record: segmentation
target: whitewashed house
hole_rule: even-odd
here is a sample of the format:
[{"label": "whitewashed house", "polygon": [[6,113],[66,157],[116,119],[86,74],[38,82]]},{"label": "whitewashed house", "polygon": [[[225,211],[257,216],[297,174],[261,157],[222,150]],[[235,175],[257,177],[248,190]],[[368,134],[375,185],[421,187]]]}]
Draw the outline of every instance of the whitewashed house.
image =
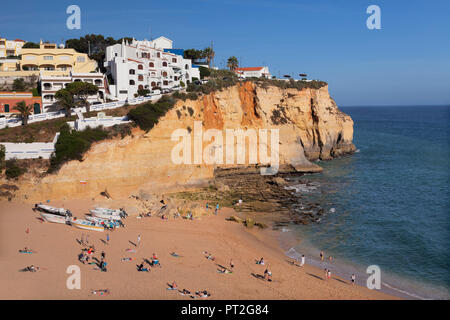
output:
[{"label": "whitewashed house", "polygon": [[186,85],[191,82],[193,77],[200,79],[199,69],[192,66],[191,59],[183,59],[183,49],[172,49],[172,40],[162,37],[160,37],[152,41],[145,40],[141,41],[134,40],[130,43],[124,41],[120,44],[113,45],[106,48],[106,55],[104,65],[107,69],[107,73],[109,81],[109,91],[112,98],[123,100],[134,98],[140,89],[147,89],[151,92],[155,89],[177,89],[181,88],[181,80]]},{"label": "whitewashed house", "polygon": [[247,67],[237,68],[234,70],[235,72],[240,78],[259,77],[271,78],[271,75],[267,66],[263,66],[265,67]]},{"label": "whitewashed house", "polygon": [[58,90],[66,87],[68,83],[79,81],[88,82],[96,85],[99,89],[98,93],[87,98],[90,104],[97,103],[104,103],[106,94],[105,79],[104,75],[101,73],[74,73],[70,71],[68,75],[57,76],[41,72],[39,78],[41,87],[42,105],[44,112],[55,111],[59,109],[58,105],[56,103],[55,95]]}]

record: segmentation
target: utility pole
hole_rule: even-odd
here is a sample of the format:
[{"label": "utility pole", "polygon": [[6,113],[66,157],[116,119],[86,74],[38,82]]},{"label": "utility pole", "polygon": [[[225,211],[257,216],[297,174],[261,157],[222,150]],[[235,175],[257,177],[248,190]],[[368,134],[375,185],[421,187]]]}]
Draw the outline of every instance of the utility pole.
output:
[{"label": "utility pole", "polygon": [[88,55],[90,58],[90,41],[88,41]]}]

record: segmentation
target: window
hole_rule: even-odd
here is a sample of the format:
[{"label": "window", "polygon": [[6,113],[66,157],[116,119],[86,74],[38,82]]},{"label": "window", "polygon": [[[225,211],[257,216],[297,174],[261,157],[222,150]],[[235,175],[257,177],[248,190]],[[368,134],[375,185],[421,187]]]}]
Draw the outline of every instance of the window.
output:
[{"label": "window", "polygon": [[156,82],[152,81],[154,82],[151,82],[151,86],[154,87],[156,87]]},{"label": "window", "polygon": [[27,56],[26,55],[25,60],[34,60],[37,58],[34,56]]},{"label": "window", "polygon": [[143,70],[143,65],[138,65],[138,70]]},{"label": "window", "polygon": [[149,65],[150,68],[153,68],[154,67],[154,63],[152,62],[150,62]]},{"label": "window", "polygon": [[130,75],[134,75],[135,74],[135,70],[134,69],[130,69],[129,72]]},{"label": "window", "polygon": [[163,67],[167,67],[167,62],[164,61],[162,64]]},{"label": "window", "polygon": [[166,87],[168,85],[168,81],[166,80],[164,80],[163,83]]},{"label": "window", "polygon": [[122,94],[127,94],[127,90],[120,90],[119,93]]},{"label": "window", "polygon": [[135,81],[134,80],[130,80],[129,83],[131,85],[135,85]]},{"label": "window", "polygon": [[160,56],[160,52],[157,52],[157,57],[160,58],[161,54]]},{"label": "window", "polygon": [[85,62],[85,57],[81,56],[78,56],[77,58],[77,62],[81,62],[81,63]]},{"label": "window", "polygon": [[143,90],[143,85],[139,85],[138,88],[138,90]]},{"label": "window", "polygon": [[44,90],[51,90],[52,86],[52,84],[48,83],[44,83]]},{"label": "window", "polygon": [[187,70],[189,69],[189,65],[187,63],[185,66],[186,71]]},{"label": "window", "polygon": [[165,71],[163,71],[162,74],[163,77],[167,77],[167,72]]},{"label": "window", "polygon": [[102,84],[102,80],[96,79],[95,82],[96,87],[97,86],[101,86]]},{"label": "window", "polygon": [[138,77],[138,81],[143,81],[144,79],[143,75],[139,75]]},{"label": "window", "polygon": [[70,57],[68,56],[60,56],[59,58],[60,60],[64,60],[65,61],[70,60]]},{"label": "window", "polygon": [[44,60],[53,60],[53,56],[44,56]]},{"label": "window", "polygon": [[177,62],[177,59],[176,58],[172,58],[172,62],[175,63]]},{"label": "window", "polygon": [[5,104],[4,107],[4,112],[10,112],[9,104]]}]

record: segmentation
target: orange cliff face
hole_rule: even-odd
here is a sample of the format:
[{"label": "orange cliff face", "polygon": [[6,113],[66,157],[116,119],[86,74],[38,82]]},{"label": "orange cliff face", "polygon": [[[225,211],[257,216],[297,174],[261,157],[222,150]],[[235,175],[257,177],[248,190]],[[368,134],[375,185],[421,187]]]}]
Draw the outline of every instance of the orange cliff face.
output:
[{"label": "orange cliff face", "polygon": [[[148,134],[136,128],[132,136],[99,142],[86,153],[82,162],[70,161],[61,168],[58,173],[34,181],[24,180],[20,186],[20,194],[34,200],[94,197],[106,189],[115,198],[126,197],[140,188],[155,193],[180,191],[187,187],[198,186],[206,183],[213,178],[215,169],[225,167],[243,167],[237,163],[226,164],[226,149],[222,146],[223,164],[209,164],[194,158],[195,150],[199,150],[193,142],[194,129],[201,124],[203,134],[209,129],[217,129],[226,138],[226,129],[242,130],[279,129],[279,163],[294,170],[304,172],[319,172],[321,168],[309,160],[329,159],[354,151],[353,139],[353,121],[349,116],[341,112],[329,95],[327,86],[317,89],[282,89],[272,86],[265,88],[260,87],[251,82],[246,82],[203,96],[196,100],[177,101],[175,105],[158,123]],[[172,151],[181,139],[172,140],[171,136],[175,129],[188,129],[191,144],[192,164],[174,164]],[[209,140],[202,142],[200,160],[212,151]],[[248,163],[250,157],[247,153],[244,165]],[[232,145],[238,150],[236,138]],[[249,149],[248,140],[245,147],[246,154]],[[234,158],[240,152],[234,151]]]}]

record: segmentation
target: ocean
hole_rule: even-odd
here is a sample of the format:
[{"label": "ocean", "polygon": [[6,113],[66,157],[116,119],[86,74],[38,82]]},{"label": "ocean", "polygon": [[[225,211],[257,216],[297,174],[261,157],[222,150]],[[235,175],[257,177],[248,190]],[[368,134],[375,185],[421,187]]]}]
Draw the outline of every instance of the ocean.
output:
[{"label": "ocean", "polygon": [[[330,161],[318,161],[324,169],[323,173],[290,178],[295,184],[299,192],[299,204],[306,200],[319,203],[326,213],[318,223],[306,225],[292,225],[285,229],[281,239],[299,240],[291,247],[285,247],[287,255],[295,259],[304,253],[308,263],[331,269],[333,273],[348,279],[355,272],[358,284],[365,285],[369,274],[365,272],[368,266],[375,265],[381,269],[382,291],[411,299],[450,299],[450,213],[449,209],[450,135],[449,126],[450,106],[403,106],[399,107],[345,107],[339,108],[354,119],[354,143],[357,149],[355,154]],[[326,258],[331,255],[333,259],[322,262],[318,259],[320,250],[324,250]]]}]

